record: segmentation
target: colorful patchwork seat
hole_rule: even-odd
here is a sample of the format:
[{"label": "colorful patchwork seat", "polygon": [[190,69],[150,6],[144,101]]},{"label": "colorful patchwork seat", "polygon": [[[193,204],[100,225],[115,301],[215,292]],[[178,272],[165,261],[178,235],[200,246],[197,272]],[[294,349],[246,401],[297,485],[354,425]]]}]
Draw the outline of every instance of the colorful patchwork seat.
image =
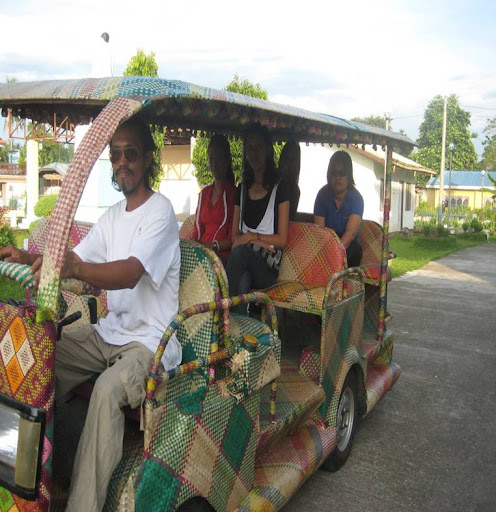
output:
[{"label": "colorful patchwork seat", "polygon": [[[82,318],[65,327],[65,330],[73,329],[90,322],[90,313],[88,305],[87,297],[82,297],[69,291],[61,291],[63,300],[61,305],[60,314],[61,317],[66,316],[78,311],[82,312]],[[28,252],[35,254],[43,254],[43,253],[50,229],[50,218],[41,218],[36,224],[29,236],[28,241]],[[92,226],[90,222],[74,221],[70,229],[68,245],[68,249],[71,250],[88,234]],[[97,297],[97,302],[98,316],[105,316],[107,312],[107,306],[106,293],[103,289]]]},{"label": "colorful patchwork seat", "polygon": [[[382,247],[383,229],[381,225],[371,220],[363,220],[361,224],[360,233],[360,238],[363,252],[360,265],[364,268],[364,283],[378,286],[380,278],[381,264]],[[391,281],[391,270],[388,266],[387,273],[387,281]],[[395,256],[391,253],[389,253],[389,259]]]},{"label": "colorful patchwork seat", "polygon": [[[312,223],[298,222],[290,222],[289,226],[288,241],[284,251],[278,279],[274,286],[264,290],[277,306],[298,311],[321,315],[328,283],[331,277],[347,267],[346,254],[344,247],[334,231]],[[341,299],[343,291],[343,283],[339,282],[330,293],[329,301],[333,302]]]}]

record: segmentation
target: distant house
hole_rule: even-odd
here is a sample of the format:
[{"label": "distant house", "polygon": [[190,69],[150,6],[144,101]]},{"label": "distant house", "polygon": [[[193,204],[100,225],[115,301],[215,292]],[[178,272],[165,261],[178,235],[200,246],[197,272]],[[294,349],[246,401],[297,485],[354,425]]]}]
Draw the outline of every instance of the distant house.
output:
[{"label": "distant house", "polygon": [[[321,187],[326,184],[327,169],[330,158],[335,151],[344,150],[350,154],[353,164],[353,170],[356,187],[364,197],[364,218],[375,221],[382,224],[383,218],[384,197],[385,153],[381,148],[373,149],[367,145],[365,150],[353,147],[345,147],[312,145],[308,146],[301,144],[301,158],[300,185],[301,195],[298,211],[312,212],[316,196]],[[413,229],[414,221],[415,197],[415,177],[417,173],[433,175],[434,172],[411,160],[399,154],[393,152],[392,165],[393,165],[390,220],[390,232],[397,232],[404,228]]]},{"label": "distant house", "polygon": [[[446,205],[450,202],[451,207],[463,206],[474,209],[485,207],[496,206],[492,197],[496,192],[496,188],[492,194],[488,189],[494,189],[494,185],[490,180],[486,171],[445,171],[444,177],[443,196],[443,200]],[[435,176],[429,180],[426,186],[427,194],[427,201],[429,205],[434,208],[438,208],[439,204],[439,193],[440,185],[439,176]],[[492,177],[496,179],[496,172],[490,172]]]},{"label": "distant house", "polygon": [[12,210],[15,210],[24,206],[26,190],[26,166],[17,164],[5,163],[0,163],[0,207],[7,207]]},{"label": "distant house", "polygon": [[44,166],[40,169],[39,192],[40,197],[49,194],[59,194],[62,181],[66,174],[69,164],[67,163],[54,162]]}]

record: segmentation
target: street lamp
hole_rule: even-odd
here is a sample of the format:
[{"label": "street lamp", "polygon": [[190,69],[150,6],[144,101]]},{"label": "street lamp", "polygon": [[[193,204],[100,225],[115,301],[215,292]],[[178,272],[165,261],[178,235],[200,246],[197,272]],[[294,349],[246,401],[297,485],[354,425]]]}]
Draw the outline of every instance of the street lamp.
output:
[{"label": "street lamp", "polygon": [[108,33],[106,32],[105,32],[101,34],[101,39],[102,37],[103,41],[109,45],[110,63],[110,69],[111,75],[113,78],[113,66],[112,51],[110,45],[110,37]]},{"label": "street lamp", "polygon": [[486,172],[487,171],[483,170],[481,172],[481,209],[485,208],[484,207],[483,203],[484,185],[484,180]]},{"label": "street lamp", "polygon": [[452,155],[454,147],[454,143],[452,141],[449,145],[450,156],[449,165],[449,177],[448,198],[448,223],[450,219],[451,198],[451,187],[452,173],[451,175],[452,167]]}]

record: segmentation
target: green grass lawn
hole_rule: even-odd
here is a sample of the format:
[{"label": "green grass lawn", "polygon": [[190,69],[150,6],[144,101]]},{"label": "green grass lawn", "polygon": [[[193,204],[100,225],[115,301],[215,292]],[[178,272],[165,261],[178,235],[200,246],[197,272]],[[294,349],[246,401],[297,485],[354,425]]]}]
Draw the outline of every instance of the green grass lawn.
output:
[{"label": "green grass lawn", "polygon": [[[8,278],[0,277],[0,301],[5,302],[11,297],[17,300],[22,300],[25,296],[25,290],[19,285],[15,282]],[[28,237],[28,230],[15,230],[14,233],[15,239],[15,243],[17,246],[22,248],[24,239]]]},{"label": "green grass lawn", "polygon": [[[408,239],[395,236],[390,238],[390,249],[397,254],[397,257],[390,262],[393,278],[404,274],[409,271],[419,269],[431,261],[441,258],[462,249],[486,243],[486,239],[485,235],[479,233],[475,234],[460,235],[455,237],[436,238],[414,237]],[[496,241],[492,238],[491,242]]]}]

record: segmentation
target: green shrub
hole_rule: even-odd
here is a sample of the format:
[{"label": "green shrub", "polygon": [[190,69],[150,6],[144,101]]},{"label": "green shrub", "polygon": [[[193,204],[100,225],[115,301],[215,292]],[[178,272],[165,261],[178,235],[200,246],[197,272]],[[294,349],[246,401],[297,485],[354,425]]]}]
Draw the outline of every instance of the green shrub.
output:
[{"label": "green shrub", "polygon": [[467,232],[470,226],[470,224],[466,221],[462,223],[462,228],[465,233]]},{"label": "green shrub", "polygon": [[439,225],[436,226],[436,232],[438,237],[440,238],[449,236],[449,229],[445,228],[444,226],[439,224]]},{"label": "green shrub", "polygon": [[39,223],[40,219],[38,219],[31,222],[28,229],[29,233],[32,233],[33,230],[36,226]]},{"label": "green shrub", "polygon": [[56,200],[57,202],[58,195],[54,194],[50,194],[44,196],[38,200],[34,207],[34,212],[37,217],[50,217],[52,213],[55,206]]},{"label": "green shrub", "polygon": [[15,239],[14,234],[12,228],[8,225],[4,224],[3,226],[0,226],[0,247],[3,247],[15,243]]},{"label": "green shrub", "polygon": [[473,230],[473,231],[477,233],[482,231],[483,227],[480,221],[476,218],[475,218],[471,221],[470,225]]},{"label": "green shrub", "polygon": [[468,232],[464,233],[460,233],[457,237],[463,240],[478,241],[482,242],[486,241],[486,236],[484,233],[478,232]]},{"label": "green shrub", "polygon": [[435,228],[436,227],[431,224],[424,224],[422,227],[422,232],[425,237],[429,237],[432,236],[433,232],[433,231]]}]

